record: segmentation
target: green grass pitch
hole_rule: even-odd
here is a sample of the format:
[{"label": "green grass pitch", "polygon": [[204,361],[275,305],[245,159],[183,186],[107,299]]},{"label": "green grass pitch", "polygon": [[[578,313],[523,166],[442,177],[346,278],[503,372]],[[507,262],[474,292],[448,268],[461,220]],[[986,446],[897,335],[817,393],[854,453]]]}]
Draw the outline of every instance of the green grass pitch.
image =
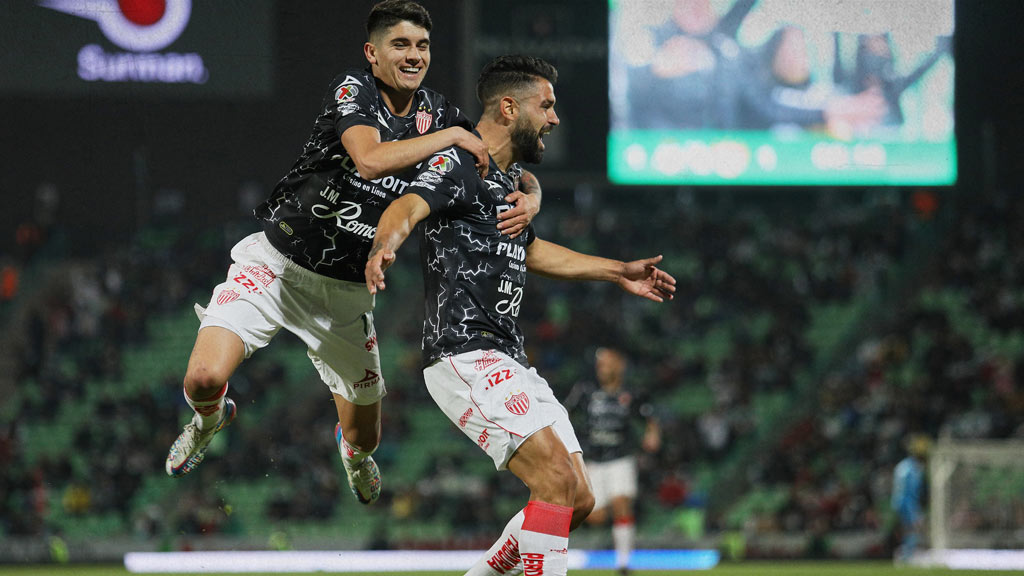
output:
[{"label": "green grass pitch", "polygon": [[[703,574],[710,576],[920,576],[1008,576],[1012,574],[1021,575],[1019,571],[927,569],[907,567],[895,567],[889,562],[834,562],[788,561],[770,562],[761,561],[755,562],[723,563],[709,571],[633,571],[634,576],[671,576],[688,575],[699,576]],[[88,565],[74,564],[64,565],[49,564],[32,566],[12,565],[0,565],[0,576],[118,576],[130,574],[122,565]],[[570,576],[617,576],[617,572],[610,570],[570,570]],[[347,572],[335,574],[341,576],[399,576],[398,572]],[[412,572],[409,576],[461,576],[462,572]],[[240,573],[208,575],[213,576],[236,576]],[[183,573],[167,572],[167,576],[176,576]]]}]

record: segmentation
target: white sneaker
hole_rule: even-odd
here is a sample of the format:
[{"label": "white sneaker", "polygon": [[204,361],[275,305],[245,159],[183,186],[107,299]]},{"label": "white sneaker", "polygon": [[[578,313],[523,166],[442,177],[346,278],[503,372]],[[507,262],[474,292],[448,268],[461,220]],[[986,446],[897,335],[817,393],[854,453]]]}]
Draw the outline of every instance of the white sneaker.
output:
[{"label": "white sneaker", "polygon": [[168,475],[174,477],[180,477],[192,471],[203,461],[207,449],[214,435],[232,422],[236,415],[236,405],[230,398],[225,398],[225,404],[222,410],[221,417],[216,426],[206,431],[199,431],[194,419],[187,424],[170,449],[165,464],[165,468]]},{"label": "white sneaker", "polygon": [[351,464],[350,455],[344,446],[341,426],[338,422],[335,431],[336,440],[347,475],[349,487],[360,503],[369,505],[377,501],[380,497],[382,485],[379,469],[372,457],[368,456],[356,464]]}]

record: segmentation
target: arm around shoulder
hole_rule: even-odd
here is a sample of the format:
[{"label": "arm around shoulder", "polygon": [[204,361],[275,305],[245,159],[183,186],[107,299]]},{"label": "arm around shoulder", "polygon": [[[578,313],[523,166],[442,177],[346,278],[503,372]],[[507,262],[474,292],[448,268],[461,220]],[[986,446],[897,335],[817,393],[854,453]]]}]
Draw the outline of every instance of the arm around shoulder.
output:
[{"label": "arm around shoulder", "polygon": [[342,144],[352,159],[361,177],[370,180],[396,174],[427,159],[438,150],[453,146],[459,146],[473,154],[477,161],[478,171],[482,163],[486,173],[487,160],[487,149],[483,142],[472,133],[461,127],[451,127],[418,137],[401,140],[382,142],[377,128],[365,125],[356,125],[345,130],[341,135]]}]

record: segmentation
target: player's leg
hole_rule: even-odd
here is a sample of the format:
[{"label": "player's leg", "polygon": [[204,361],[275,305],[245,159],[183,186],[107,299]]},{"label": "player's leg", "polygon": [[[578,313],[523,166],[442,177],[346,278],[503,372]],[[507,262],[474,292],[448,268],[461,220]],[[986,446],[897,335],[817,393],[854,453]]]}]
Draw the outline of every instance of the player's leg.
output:
[{"label": "player's leg", "polygon": [[574,469],[574,461],[553,428],[549,427],[541,430],[526,439],[508,462],[508,469],[527,485],[530,491],[530,499],[523,511],[523,523],[519,533],[519,551],[524,573],[541,573],[561,576],[567,574],[567,555],[569,534],[577,488],[577,475]]},{"label": "player's leg", "polygon": [[576,487],[570,531],[574,530],[587,520],[595,507],[595,496],[591,480],[581,452],[573,452],[571,456],[573,463],[573,470],[576,477]]},{"label": "player's leg", "polygon": [[180,476],[188,473],[202,462],[212,437],[234,419],[237,408],[227,396],[228,380],[243,360],[256,350],[267,346],[282,325],[281,294],[288,289],[282,264],[284,257],[272,251],[260,232],[244,238],[231,251],[232,262],[225,281],[214,288],[211,299],[205,309],[197,305],[196,310],[201,322],[184,380],[185,399],[196,413],[170,449],[165,466],[168,475]]},{"label": "player's leg", "polygon": [[609,519],[608,509],[610,502],[610,492],[612,488],[609,484],[606,462],[590,461],[587,465],[588,476],[591,483],[592,492],[594,499],[594,506],[592,511],[586,519],[587,523],[596,526],[604,525]]},{"label": "player's leg", "polygon": [[435,403],[460,430],[491,457],[497,469],[509,469],[528,485],[531,493],[528,505],[514,516],[493,546],[466,574],[472,576],[511,576],[522,572],[566,575],[569,531],[572,521],[579,477],[574,469],[576,459],[569,454],[581,451],[566,412],[557,401],[546,382],[531,369],[527,368],[504,354],[493,350],[480,350],[442,359],[424,369],[424,380]]},{"label": "player's leg", "polygon": [[613,525],[612,531],[615,554],[616,568],[623,574],[628,572],[629,560],[635,547],[635,521],[633,513],[633,499],[626,496],[615,496],[612,500]]},{"label": "player's leg", "polygon": [[628,456],[609,462],[610,480],[614,490],[611,494],[611,506],[613,518],[613,525],[612,530],[616,561],[616,568],[623,574],[628,573],[629,560],[635,545],[635,532],[634,503],[637,493],[637,466],[635,457]]},{"label": "player's leg", "polygon": [[207,448],[214,435],[234,419],[236,412],[235,404],[226,396],[228,379],[244,358],[244,346],[240,337],[227,329],[217,326],[206,326],[199,331],[188,365],[184,381],[184,393],[186,401],[194,411],[193,417],[171,447],[165,464],[166,472],[172,476],[181,476],[190,472],[203,461]]},{"label": "player's leg", "polygon": [[[468,572],[466,576],[517,576],[523,572],[523,566],[519,558],[519,538],[525,515],[525,509],[519,511],[505,526],[501,535],[477,564]],[[573,463],[573,470],[576,480],[576,492],[572,508],[572,515],[570,523],[570,532],[582,524],[593,507],[594,499],[589,476],[583,463],[582,453],[575,452],[570,455]]]},{"label": "player's leg", "polygon": [[365,504],[371,504],[379,498],[381,491],[381,481],[379,469],[371,456],[378,446],[381,432],[381,400],[365,406],[356,404],[334,392],[335,402],[339,419],[335,429],[335,437],[351,489],[359,501]]},{"label": "player's leg", "polygon": [[381,369],[373,318],[374,300],[362,283],[340,281],[305,272],[308,277],[303,287],[310,300],[316,299],[318,305],[311,307],[312,313],[306,313],[305,320],[289,328],[308,345],[307,353],[324,382],[333,393],[338,419],[334,433],[350,489],[362,504],[372,504],[379,498],[382,488],[380,471],[372,456],[379,443],[381,432],[381,400],[387,393]]}]

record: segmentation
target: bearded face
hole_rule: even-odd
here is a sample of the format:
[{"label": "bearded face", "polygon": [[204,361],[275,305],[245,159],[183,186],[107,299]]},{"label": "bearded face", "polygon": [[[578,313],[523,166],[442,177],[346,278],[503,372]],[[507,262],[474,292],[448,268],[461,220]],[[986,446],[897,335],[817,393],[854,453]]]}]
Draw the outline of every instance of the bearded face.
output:
[{"label": "bearded face", "polygon": [[538,164],[542,161],[544,150],[542,139],[548,128],[546,124],[538,129],[533,128],[525,116],[521,116],[516,121],[512,128],[510,135],[511,141],[519,158],[524,162],[532,164]]}]

